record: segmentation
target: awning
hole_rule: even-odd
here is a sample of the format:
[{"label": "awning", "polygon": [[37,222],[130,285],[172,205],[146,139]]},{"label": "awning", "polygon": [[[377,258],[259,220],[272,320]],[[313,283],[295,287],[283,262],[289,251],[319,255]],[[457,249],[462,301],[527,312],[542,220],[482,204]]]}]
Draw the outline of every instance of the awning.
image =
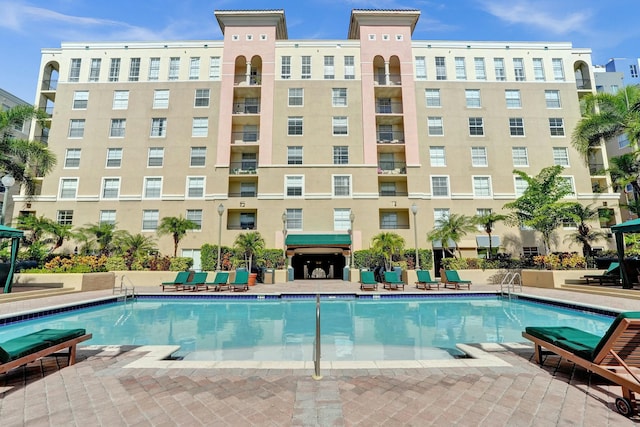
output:
[{"label": "awning", "polygon": [[289,246],[336,246],[351,245],[351,236],[346,233],[344,234],[288,234],[284,243]]},{"label": "awning", "polygon": [[[432,243],[433,248],[443,248],[442,241],[440,240],[433,240]],[[453,240],[449,239],[447,248],[455,248],[456,246],[455,242]]]},{"label": "awning", "polygon": [[[483,236],[476,236],[476,243],[478,248],[489,248],[489,237],[490,236],[487,235]],[[500,237],[498,236],[493,236],[492,234],[491,239],[491,247],[494,248],[498,248],[500,245]]]}]

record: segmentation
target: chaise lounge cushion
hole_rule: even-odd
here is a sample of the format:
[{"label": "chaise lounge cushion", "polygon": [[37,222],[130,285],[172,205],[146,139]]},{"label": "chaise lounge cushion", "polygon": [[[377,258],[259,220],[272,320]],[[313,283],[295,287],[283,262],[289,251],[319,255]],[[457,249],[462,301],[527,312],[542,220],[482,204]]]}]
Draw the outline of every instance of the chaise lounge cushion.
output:
[{"label": "chaise lounge cushion", "polygon": [[71,339],[85,335],[85,329],[71,329],[67,330],[53,329],[46,329],[9,340],[0,344],[0,363],[5,363],[31,354]]}]

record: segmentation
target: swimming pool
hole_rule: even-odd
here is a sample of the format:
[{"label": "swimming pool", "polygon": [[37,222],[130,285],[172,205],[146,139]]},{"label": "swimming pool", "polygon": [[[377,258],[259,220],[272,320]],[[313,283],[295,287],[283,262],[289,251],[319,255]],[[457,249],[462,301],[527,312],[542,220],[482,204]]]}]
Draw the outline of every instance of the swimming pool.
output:
[{"label": "swimming pool", "polygon": [[[312,360],[315,331],[315,298],[232,299],[144,297],[130,302],[114,302],[0,326],[2,341],[43,328],[85,328],[94,335],[85,345],[180,345],[180,350],[174,355],[189,360],[254,360],[289,361]],[[421,360],[451,358],[462,354],[456,348],[456,343],[479,343],[522,342],[521,333],[525,326],[544,326],[569,325],[597,334],[604,334],[613,319],[609,315],[582,311],[520,299],[509,299],[494,295],[469,295],[464,297],[456,296],[432,298],[370,298],[324,297],[321,302],[322,360]]]}]

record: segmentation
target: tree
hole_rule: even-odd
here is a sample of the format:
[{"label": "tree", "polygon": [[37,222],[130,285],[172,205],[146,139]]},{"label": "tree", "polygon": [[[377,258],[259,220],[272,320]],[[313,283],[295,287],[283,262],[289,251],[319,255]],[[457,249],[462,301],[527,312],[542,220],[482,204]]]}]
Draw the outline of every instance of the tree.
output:
[{"label": "tree", "polygon": [[65,240],[70,240],[74,238],[76,234],[72,229],[72,225],[61,224],[57,222],[49,219],[45,226],[45,230],[51,238],[46,241],[52,244],[51,252],[55,251],[62,246]]},{"label": "tree", "polygon": [[85,242],[84,252],[91,249],[92,247],[97,246],[99,254],[109,256],[115,248],[114,241],[121,232],[116,231],[116,224],[103,222],[102,223],[88,224],[84,227],[79,229],[77,238],[81,241]]},{"label": "tree", "polygon": [[265,241],[259,232],[253,231],[238,234],[234,242],[234,247],[241,253],[248,265],[249,272],[251,272],[253,257],[265,248]]},{"label": "tree", "polygon": [[372,242],[372,249],[376,252],[382,255],[385,261],[385,269],[390,270],[392,266],[392,259],[394,254],[398,254],[405,247],[405,241],[401,236],[396,233],[390,232],[382,232],[373,237]]},{"label": "tree", "polygon": [[187,231],[197,229],[199,225],[194,222],[181,216],[177,217],[163,217],[157,230],[158,235],[162,236],[168,234],[173,237],[174,247],[174,252],[173,256],[176,257],[179,243],[186,234]]},{"label": "tree", "polygon": [[532,177],[521,171],[517,170],[512,171],[522,178],[528,185],[523,195],[514,201],[507,204],[503,207],[514,211],[509,221],[516,225],[529,227],[542,234],[545,255],[550,250],[552,233],[569,217],[568,210],[572,203],[560,202],[562,198],[572,192],[570,184],[560,176],[564,167],[556,165],[542,169],[537,176]]},{"label": "tree", "polygon": [[466,234],[476,230],[476,223],[474,218],[461,214],[451,214],[449,215],[438,219],[435,224],[435,228],[427,234],[429,241],[440,240],[445,250],[455,257],[455,253],[451,252],[450,249],[445,247],[449,241],[454,241],[455,249],[461,258],[461,253],[459,247],[459,243]]},{"label": "tree", "polygon": [[640,194],[640,185],[638,181],[640,178],[640,163],[638,160],[638,152],[637,152],[623,154],[623,155],[610,158],[610,165],[608,172],[614,185],[614,190],[619,191],[624,190],[627,185],[631,185],[633,190],[633,198],[636,199]]},{"label": "tree", "polygon": [[140,233],[134,235],[127,231],[122,231],[122,233],[117,236],[114,243],[120,253],[124,253],[128,252],[135,257],[146,256],[149,252],[156,251],[157,249],[154,239],[150,236],[146,236]]},{"label": "tree", "polygon": [[0,175],[10,174],[20,184],[25,186],[27,195],[33,195],[36,188],[36,177],[43,177],[52,170],[56,163],[56,157],[45,144],[37,141],[30,141],[16,137],[16,128],[26,122],[36,118],[41,124],[47,115],[33,106],[21,105],[0,112]]},{"label": "tree", "polygon": [[567,236],[565,240],[573,243],[577,243],[582,245],[583,256],[586,258],[591,255],[592,243],[601,239],[606,238],[606,233],[601,230],[596,230],[590,225],[587,223],[599,220],[599,210],[592,208],[593,204],[586,206],[579,203],[573,203],[567,210],[568,215],[575,223],[577,227],[577,231]]},{"label": "tree", "polygon": [[499,214],[492,212],[487,213],[489,214],[476,215],[475,219],[475,223],[483,227],[484,231],[488,234],[489,242],[489,251],[487,255],[487,259],[491,259],[492,253],[492,235],[493,229],[496,223],[506,220],[508,217],[505,215]]}]

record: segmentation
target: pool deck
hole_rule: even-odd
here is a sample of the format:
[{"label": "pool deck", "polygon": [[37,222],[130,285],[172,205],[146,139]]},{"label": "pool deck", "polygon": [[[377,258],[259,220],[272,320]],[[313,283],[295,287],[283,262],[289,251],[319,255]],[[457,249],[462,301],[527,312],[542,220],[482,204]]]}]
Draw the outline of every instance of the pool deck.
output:
[{"label": "pool deck", "polygon": [[[556,357],[549,357],[542,368],[533,362],[533,348],[526,343],[479,344],[473,347],[497,363],[457,364],[433,363],[433,367],[416,367],[411,363],[389,366],[368,364],[358,369],[321,364],[322,380],[314,380],[312,364],[303,369],[295,369],[285,363],[269,367],[229,367],[222,369],[177,362],[160,365],[144,362],[150,354],[133,347],[91,347],[79,350],[77,364],[66,368],[66,358],[48,358],[0,376],[0,423],[4,426],[210,426],[404,426],[549,426],[564,425],[587,426],[624,426],[640,424],[640,416],[628,420],[612,409],[621,389]],[[557,290],[525,287],[523,293],[619,310],[639,310],[640,301],[626,298]],[[94,291],[4,303],[0,305],[0,316],[77,302],[111,295],[111,291]],[[361,292],[356,284],[330,280],[252,286],[249,293]],[[496,285],[473,284],[472,291],[496,291]],[[159,287],[137,287],[139,294],[158,293]],[[435,293],[407,286],[404,292]]]}]

